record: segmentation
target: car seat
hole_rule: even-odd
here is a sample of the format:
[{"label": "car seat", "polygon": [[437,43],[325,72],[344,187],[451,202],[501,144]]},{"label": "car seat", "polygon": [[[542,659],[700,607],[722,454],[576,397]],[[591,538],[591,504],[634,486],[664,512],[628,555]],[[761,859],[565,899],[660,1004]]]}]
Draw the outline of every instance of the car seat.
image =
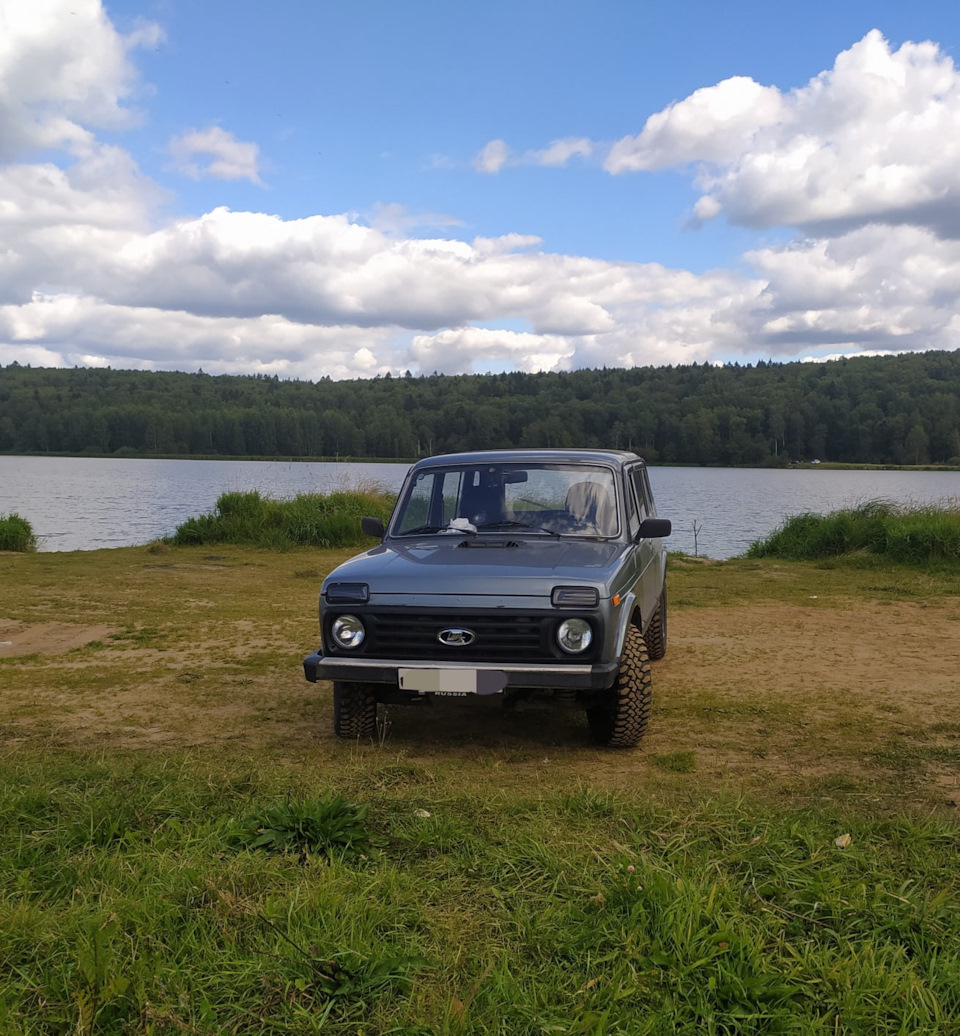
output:
[{"label": "car seat", "polygon": [[582,482],[571,485],[567,493],[565,505],[566,509],[577,521],[594,530],[601,535],[615,535],[615,508],[609,492],[605,487],[595,482]]},{"label": "car seat", "polygon": [[503,486],[498,473],[482,471],[476,473],[470,472],[466,474],[459,511],[460,516],[468,518],[476,526],[503,521],[506,516],[504,501]]}]

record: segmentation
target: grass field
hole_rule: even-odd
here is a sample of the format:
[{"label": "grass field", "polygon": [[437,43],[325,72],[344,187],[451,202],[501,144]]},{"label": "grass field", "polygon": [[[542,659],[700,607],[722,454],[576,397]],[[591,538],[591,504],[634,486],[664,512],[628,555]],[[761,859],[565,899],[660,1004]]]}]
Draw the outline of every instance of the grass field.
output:
[{"label": "grass field", "polygon": [[954,1033],[960,1030],[960,874],[955,803],[960,802],[960,598],[955,577],[875,562],[670,561],[670,650],[653,668],[655,711],[642,749],[615,753],[592,746],[581,715],[530,710],[506,714],[477,702],[426,711],[391,709],[374,744],[343,744],[332,738],[329,688],[305,683],[299,661],[316,646],[316,597],[322,575],[349,551],[156,546],[71,554],[0,554],[0,1033]]}]

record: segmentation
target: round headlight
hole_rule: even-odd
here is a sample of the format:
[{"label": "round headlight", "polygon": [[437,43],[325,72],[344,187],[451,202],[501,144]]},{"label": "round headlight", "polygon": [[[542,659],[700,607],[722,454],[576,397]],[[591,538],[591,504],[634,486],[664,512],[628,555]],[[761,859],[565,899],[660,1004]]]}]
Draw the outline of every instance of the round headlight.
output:
[{"label": "round headlight", "polygon": [[360,619],[355,616],[347,614],[336,617],[331,626],[331,633],[338,646],[345,649],[354,649],[360,646],[365,636],[365,629]]},{"label": "round headlight", "polygon": [[568,653],[580,653],[588,649],[592,641],[592,631],[590,625],[586,620],[578,618],[570,618],[561,623],[557,632],[557,640],[560,647]]}]

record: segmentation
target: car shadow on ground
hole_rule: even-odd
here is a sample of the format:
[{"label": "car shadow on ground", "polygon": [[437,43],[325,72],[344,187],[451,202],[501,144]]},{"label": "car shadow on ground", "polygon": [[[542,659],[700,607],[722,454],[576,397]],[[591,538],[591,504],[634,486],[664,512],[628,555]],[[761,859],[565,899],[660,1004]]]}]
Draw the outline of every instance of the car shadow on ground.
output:
[{"label": "car shadow on ground", "polygon": [[573,748],[596,747],[590,735],[582,709],[523,703],[505,709],[500,699],[446,700],[435,705],[381,706],[378,715],[378,736],[393,747],[412,749],[439,745],[470,745],[487,748],[560,747]]}]

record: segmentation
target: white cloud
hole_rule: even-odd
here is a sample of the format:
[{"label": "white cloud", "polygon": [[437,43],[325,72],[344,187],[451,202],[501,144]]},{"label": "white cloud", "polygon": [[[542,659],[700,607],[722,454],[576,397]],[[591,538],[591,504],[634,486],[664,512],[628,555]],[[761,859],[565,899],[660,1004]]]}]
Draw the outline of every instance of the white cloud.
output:
[{"label": "white cloud", "polygon": [[391,368],[384,360],[397,330],[300,324],[270,315],[246,319],[202,317],[188,312],[112,305],[90,296],[37,296],[23,306],[0,306],[0,363],[18,362],[46,366],[94,365],[138,369],[206,370],[219,373],[264,373],[315,379],[327,375],[335,379],[368,376]]},{"label": "white cloud", "polygon": [[338,216],[289,221],[260,214],[218,210],[199,219],[183,221],[152,232],[74,228],[32,241],[35,278],[53,286],[47,296],[11,302],[0,311],[0,356],[7,363],[24,350],[46,349],[63,366],[99,355],[115,366],[147,366],[215,371],[260,370],[310,378],[364,376],[388,369],[468,371],[483,363],[524,370],[691,362],[752,353],[789,357],[819,350],[954,348],[960,343],[960,242],[941,240],[922,228],[861,228],[830,241],[812,240],[787,248],[759,250],[746,256],[754,276],[719,271],[698,275],[653,264],[617,263],[530,251],[526,239],[505,242],[396,239]]},{"label": "white cloud", "polygon": [[[135,211],[124,227],[121,207],[86,213],[84,222],[70,224],[60,216],[43,229],[30,222],[0,226],[20,263],[20,291],[3,310],[0,337],[7,362],[21,349],[44,347],[68,365],[86,356],[106,356],[114,366],[157,365],[214,370],[271,369],[306,377],[354,375],[410,366],[413,355],[431,369],[468,369],[479,355],[521,369],[556,369],[593,363],[673,359],[691,354],[685,334],[698,314],[698,343],[714,309],[733,291],[758,291],[726,273],[700,277],[651,264],[645,266],[530,252],[537,240],[518,236],[467,243],[444,239],[419,240],[391,237],[341,216],[289,221],[257,213],[235,213],[222,209],[152,231],[136,225]],[[76,202],[71,184],[54,180],[50,193],[63,210]],[[467,328],[472,323],[528,323],[529,333]],[[415,349],[408,355],[404,329],[414,332]],[[43,298],[31,294],[30,285],[45,285]],[[673,344],[675,355],[663,352],[667,341]]]},{"label": "white cloud", "polygon": [[745,257],[767,282],[753,331],[756,341],[778,355],[790,355],[816,345],[856,346],[857,350],[894,351],[931,348],[952,349],[960,347],[960,241],[939,239],[930,230],[916,227],[883,227],[875,225],[856,229],[833,240],[809,240],[785,249],[761,249]]},{"label": "white cloud", "polygon": [[624,138],[610,152],[605,166],[613,173],[703,162],[698,181],[703,193],[694,210],[699,219],[713,219],[723,211],[731,221],[753,227],[790,226],[829,235],[871,222],[925,225],[941,236],[960,237],[960,74],[949,57],[933,43],[905,43],[895,52],[877,29],[838,56],[833,68],[814,77],[805,87],[785,93],[740,77],[706,88],[650,117],[640,136]]},{"label": "white cloud", "polygon": [[0,160],[11,160],[39,148],[67,147],[80,154],[94,141],[89,127],[123,128],[134,116],[121,104],[136,86],[136,72],[128,57],[134,47],[157,44],[163,35],[156,25],[146,24],[126,38],[116,32],[98,0],[31,0],[27,2],[9,2],[0,7]]},{"label": "white cloud", "polygon": [[395,235],[409,232],[419,228],[443,228],[462,225],[462,221],[451,215],[426,212],[412,212],[404,205],[397,203],[376,203],[368,218],[370,225],[375,229],[387,234]]},{"label": "white cloud", "polygon": [[479,172],[487,174],[497,174],[508,161],[510,156],[510,150],[503,140],[499,139],[488,142],[474,160],[474,166]]},{"label": "white cloud", "polygon": [[593,150],[593,143],[586,138],[565,138],[551,142],[545,149],[529,151],[523,156],[522,163],[536,165],[552,167],[563,167],[573,156],[589,157]]},{"label": "white cloud", "polygon": [[[825,347],[835,351],[956,347],[960,342],[960,242],[938,239],[924,228],[860,228],[837,238],[754,251],[745,257],[753,276],[720,270],[701,275],[650,264],[618,263],[532,251],[537,239],[420,240],[389,236],[339,215],[286,221],[274,216],[221,210],[150,231],[130,199],[129,170],[117,164],[117,204],[95,204],[95,197],[53,174],[45,196],[7,222],[0,207],[0,235],[9,245],[0,260],[1,282],[20,286],[7,294],[0,324],[0,355],[8,362],[24,350],[43,348],[63,366],[100,355],[113,365],[271,371],[304,377],[361,376],[387,369],[472,370],[479,361],[525,370],[703,361],[722,355],[796,355]],[[32,295],[39,284],[54,301]],[[510,330],[520,320],[529,331]]]},{"label": "white cloud", "polygon": [[112,146],[95,145],[84,156],[63,169],[51,163],[0,166],[0,299],[0,303],[29,300],[37,286],[56,285],[62,290],[82,291],[93,265],[127,246],[133,236],[149,231],[155,205],[166,197],[156,185],[141,175],[127,152]]},{"label": "white cloud", "polygon": [[563,167],[575,156],[587,158],[594,152],[595,146],[588,138],[564,138],[553,141],[544,149],[531,149],[519,154],[513,152],[503,140],[499,139],[489,141],[475,158],[473,164],[476,171],[487,174],[496,174],[505,166],[524,166]]},{"label": "white cloud", "polygon": [[494,360],[514,369],[530,372],[567,370],[576,347],[568,338],[556,335],[540,335],[527,332],[471,327],[444,330],[432,335],[418,335],[413,338],[409,352],[410,363],[423,372],[457,373],[474,371],[477,362]]},{"label": "white cloud", "polygon": [[246,179],[256,184],[261,184],[258,170],[259,148],[255,143],[238,141],[227,131],[218,126],[212,126],[202,130],[191,130],[171,140],[169,150],[177,171],[194,179],[206,177],[223,180]]},{"label": "white cloud", "polygon": [[[308,378],[369,376],[389,370],[544,369],[713,361],[718,357],[945,348],[960,346],[960,238],[949,233],[957,168],[957,73],[933,44],[906,45],[894,54],[876,33],[838,57],[835,68],[788,95],[746,80],[725,80],[669,107],[607,160],[625,170],[701,162],[704,193],[697,210],[701,220],[725,213],[743,222],[812,226],[810,237],[786,247],[758,249],[744,257],[743,270],[704,272],[549,253],[534,235],[414,238],[414,228],[450,226],[454,217],[412,214],[398,204],[377,207],[366,225],[346,215],[313,215],[300,219],[223,208],[174,221],[163,215],[163,194],[122,148],[97,139],[98,126],[122,127],[135,78],[128,56],[136,39],[119,37],[96,2],[42,1],[0,16],[0,221],[0,361],[272,373]],[[179,138],[179,159],[199,175],[259,179],[257,148],[214,126]],[[561,165],[597,152],[585,139],[569,138],[516,155],[500,140],[487,145],[477,166],[493,173],[507,164]],[[76,7],[84,30],[82,45],[63,27]],[[30,164],[30,151],[53,148],[42,163]]]},{"label": "white cloud", "polygon": [[775,123],[782,117],[783,100],[777,88],[761,86],[748,77],[732,77],[712,87],[699,89],[689,97],[648,118],[640,135],[621,139],[610,149],[604,167],[611,173],[659,169],[701,161],[720,163],[733,161],[744,151],[758,128]]}]

